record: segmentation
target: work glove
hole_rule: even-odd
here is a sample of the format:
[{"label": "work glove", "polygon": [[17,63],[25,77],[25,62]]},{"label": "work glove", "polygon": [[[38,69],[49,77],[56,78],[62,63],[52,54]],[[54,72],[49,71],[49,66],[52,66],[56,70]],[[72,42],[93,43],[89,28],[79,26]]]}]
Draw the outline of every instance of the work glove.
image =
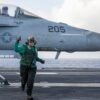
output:
[{"label": "work glove", "polygon": [[43,64],[45,63],[45,60],[43,60],[39,61]]},{"label": "work glove", "polygon": [[20,36],[16,38],[16,42],[20,42],[21,40],[21,36]]}]

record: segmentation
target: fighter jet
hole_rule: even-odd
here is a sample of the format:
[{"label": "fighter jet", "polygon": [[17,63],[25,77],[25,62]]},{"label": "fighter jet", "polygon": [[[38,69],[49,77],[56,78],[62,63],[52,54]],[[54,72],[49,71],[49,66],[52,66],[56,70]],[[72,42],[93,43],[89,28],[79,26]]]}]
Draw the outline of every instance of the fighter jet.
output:
[{"label": "fighter jet", "polygon": [[38,16],[25,10],[21,8],[16,6],[6,5],[0,5],[0,50],[12,50],[13,52],[15,41],[16,41],[16,37],[21,36],[22,38],[22,44],[25,43],[26,40],[28,36],[34,36],[37,42],[36,47],[37,45],[38,50],[43,51],[57,51],[57,54],[55,58],[56,58],[56,60],[62,51],[73,53],[71,52],[80,51],[100,51],[100,34],[98,33],[87,30],[74,27],[64,23],[61,23],[53,22]]}]

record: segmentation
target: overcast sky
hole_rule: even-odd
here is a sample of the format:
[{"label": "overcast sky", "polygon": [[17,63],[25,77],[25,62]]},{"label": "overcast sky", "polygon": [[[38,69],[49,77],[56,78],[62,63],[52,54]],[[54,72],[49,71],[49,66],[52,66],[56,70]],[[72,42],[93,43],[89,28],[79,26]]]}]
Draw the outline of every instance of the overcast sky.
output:
[{"label": "overcast sky", "polygon": [[[58,22],[63,22],[76,27],[87,29],[92,31],[99,32],[100,34],[100,0],[0,0],[0,3],[12,4],[18,6],[22,7],[23,8],[40,16],[49,20],[55,21]],[[89,57],[98,57],[100,56],[100,53],[75,53],[73,54],[66,54],[66,58],[67,57],[88,57],[87,55],[89,55]],[[62,53],[62,58],[64,54],[65,55],[65,53]],[[43,53],[42,54],[43,56]],[[52,57],[52,54],[51,55]]]}]

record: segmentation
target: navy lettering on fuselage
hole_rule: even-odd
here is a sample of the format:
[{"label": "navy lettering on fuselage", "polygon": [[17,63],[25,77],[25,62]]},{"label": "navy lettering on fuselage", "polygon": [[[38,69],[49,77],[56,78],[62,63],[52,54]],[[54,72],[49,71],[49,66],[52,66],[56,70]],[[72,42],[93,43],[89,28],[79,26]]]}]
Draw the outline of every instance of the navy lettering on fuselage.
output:
[{"label": "navy lettering on fuselage", "polygon": [[64,26],[48,26],[48,31],[51,32],[58,32],[65,33],[66,31]]}]

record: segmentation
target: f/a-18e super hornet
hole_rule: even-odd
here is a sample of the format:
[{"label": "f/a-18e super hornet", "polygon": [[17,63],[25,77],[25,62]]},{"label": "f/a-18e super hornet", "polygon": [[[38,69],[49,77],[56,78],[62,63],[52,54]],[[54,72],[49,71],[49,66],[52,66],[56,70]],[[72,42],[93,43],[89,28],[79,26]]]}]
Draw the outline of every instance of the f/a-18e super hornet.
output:
[{"label": "f/a-18e super hornet", "polygon": [[37,41],[37,45],[38,50],[43,51],[57,51],[57,53],[56,57],[57,59],[61,51],[71,52],[80,51],[100,51],[100,34],[98,33],[86,30],[73,27],[67,24],[62,23],[58,23],[47,20],[29,12],[19,7],[12,6],[6,5],[1,5],[0,8],[0,50],[13,50],[14,45],[15,43],[16,37],[21,36],[22,38],[22,43],[25,43],[27,37],[31,35],[34,36]]}]

